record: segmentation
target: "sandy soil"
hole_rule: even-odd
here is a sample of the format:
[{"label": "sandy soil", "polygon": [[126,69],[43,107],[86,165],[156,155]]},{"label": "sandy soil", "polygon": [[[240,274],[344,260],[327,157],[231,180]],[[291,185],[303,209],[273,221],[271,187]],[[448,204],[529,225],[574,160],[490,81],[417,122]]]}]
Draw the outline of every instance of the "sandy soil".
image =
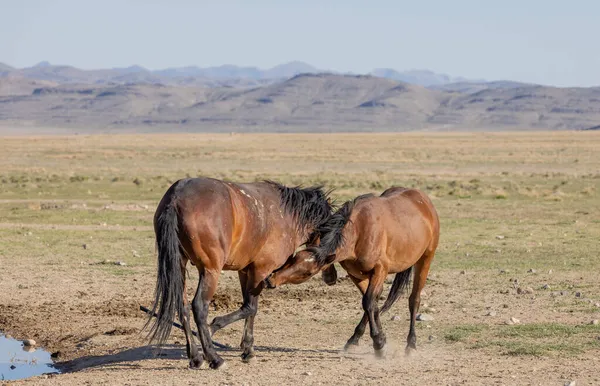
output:
[{"label": "sandy soil", "polygon": [[[593,133],[561,133],[473,134],[304,135],[163,135],[40,137],[3,137],[0,144],[0,330],[19,339],[31,338],[54,354],[63,374],[13,382],[19,384],[130,384],[285,385],[289,384],[484,385],[563,385],[574,380],[579,385],[600,385],[600,327],[589,323],[600,318],[599,250],[600,222],[598,215],[600,183],[599,137]],[[262,292],[255,326],[256,362],[242,363],[239,349],[242,321],[218,332],[214,339],[233,348],[220,351],[228,366],[224,370],[188,370],[181,332],[175,329],[167,347],[161,351],[147,345],[141,329],[147,319],[138,306],[150,306],[155,282],[155,258],[151,223],[154,206],[170,182],[188,173],[245,181],[268,177],[290,185],[320,183],[336,189],[337,198],[348,198],[370,191],[376,192],[394,184],[427,188],[433,198],[443,223],[440,253],[433,263],[422,305],[435,320],[417,323],[418,350],[411,358],[403,355],[409,325],[407,300],[404,296],[382,319],[388,342],[387,359],[375,359],[369,335],[364,337],[356,353],[341,352],[362,313],[359,292],[344,278],[330,288],[316,278],[304,284]],[[209,317],[234,311],[242,303],[236,272],[224,272]],[[96,264],[107,259],[127,261],[127,266]],[[521,329],[504,324],[511,318],[519,318]],[[194,285],[197,275],[190,271]]]},{"label": "sandy soil", "polygon": [[[13,384],[53,384],[70,385],[93,384],[333,384],[522,385],[558,385],[575,378],[579,385],[600,383],[600,358],[593,352],[566,358],[544,358],[503,355],[496,349],[472,349],[462,343],[447,343],[442,336],[446,327],[463,323],[503,324],[508,317],[514,316],[530,322],[545,321],[551,313],[550,297],[492,293],[482,290],[471,292],[479,277],[455,272],[437,272],[434,265],[424,296],[428,306],[435,309],[433,322],[420,322],[418,332],[418,351],[408,358],[404,354],[404,344],[408,328],[407,299],[401,299],[383,319],[388,339],[387,358],[378,360],[374,357],[369,336],[365,336],[356,352],[344,353],[341,349],[360,317],[360,297],[350,281],[342,277],[334,287],[328,287],[317,278],[298,286],[287,286],[262,293],[256,324],[257,359],[249,365],[241,362],[237,348],[241,335],[241,322],[220,331],[213,339],[233,347],[220,352],[227,362],[226,368],[217,371],[206,369],[195,371],[187,369],[181,331],[175,329],[168,346],[161,351],[146,345],[140,330],[146,319],[138,305],[149,305],[154,283],[154,271],[141,267],[132,275],[90,275],[90,266],[67,266],[60,264],[41,268],[32,260],[10,261],[4,257],[2,264],[11,266],[0,285],[3,300],[0,306],[0,326],[17,338],[33,338],[51,352],[59,352],[58,365],[64,374],[31,378]],[[241,299],[235,272],[225,272],[210,314],[214,315],[237,309]],[[487,304],[505,304],[496,317],[485,317]],[[578,322],[567,314],[558,318],[564,322]],[[391,315],[399,315],[401,320],[391,321]]]}]

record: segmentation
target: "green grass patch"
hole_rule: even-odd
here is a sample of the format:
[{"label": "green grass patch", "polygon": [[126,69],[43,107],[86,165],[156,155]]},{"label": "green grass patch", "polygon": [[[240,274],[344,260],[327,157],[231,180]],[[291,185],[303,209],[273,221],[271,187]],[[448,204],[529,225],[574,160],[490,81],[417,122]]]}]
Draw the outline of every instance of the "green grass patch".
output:
[{"label": "green grass patch", "polygon": [[600,341],[598,337],[600,333],[600,326],[594,325],[570,325],[558,323],[532,323],[530,324],[498,326],[476,325],[462,325],[449,328],[444,334],[445,341],[451,343],[464,343],[473,349],[488,349],[499,350],[503,355],[544,357],[547,356],[577,356],[587,351],[600,348]]},{"label": "green grass patch", "polygon": [[[8,266],[10,259],[30,260],[36,264],[49,265],[64,264],[69,267],[101,267],[102,265],[91,265],[105,260],[122,261],[131,266],[152,266],[155,262],[155,246],[154,233],[150,231],[125,231],[111,230],[85,231],[73,230],[21,228],[17,229],[0,229],[0,258],[4,266]],[[127,267],[116,266],[111,268],[119,269]]]},{"label": "green grass patch", "polygon": [[449,342],[463,342],[474,336],[479,336],[481,332],[488,328],[486,325],[461,325],[452,328],[444,333],[444,339]]},{"label": "green grass patch", "polygon": [[559,356],[563,357],[568,356],[576,356],[583,353],[585,351],[585,347],[579,344],[573,343],[544,343],[526,342],[504,341],[494,341],[490,344],[502,348],[505,355],[516,356],[534,356],[538,357],[553,356]]},{"label": "green grass patch", "polygon": [[594,333],[600,333],[600,327],[595,325],[570,325],[555,323],[537,323],[533,324],[526,324],[501,327],[496,335],[501,338],[529,338],[533,339],[552,338],[560,338],[558,339],[568,338],[576,335]]},{"label": "green grass patch", "polygon": [[26,204],[0,204],[0,216],[1,222],[30,224],[49,224],[72,225],[99,225],[105,223],[109,225],[142,226],[152,225],[152,221],[154,205],[149,205],[147,210],[142,209],[130,210],[118,210],[104,209],[101,205],[92,206],[85,208],[76,208],[81,205],[65,203],[61,204],[55,204],[54,208],[45,209],[45,208],[40,209],[45,203],[34,202]]}]

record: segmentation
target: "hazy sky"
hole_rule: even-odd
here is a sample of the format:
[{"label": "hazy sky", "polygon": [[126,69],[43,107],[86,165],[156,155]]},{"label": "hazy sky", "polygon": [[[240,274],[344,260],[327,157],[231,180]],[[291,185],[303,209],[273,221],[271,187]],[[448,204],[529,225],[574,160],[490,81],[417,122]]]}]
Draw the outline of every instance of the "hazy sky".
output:
[{"label": "hazy sky", "polygon": [[378,67],[387,67],[399,70],[426,69],[469,78],[506,79],[558,85],[600,86],[600,0],[410,0],[369,1],[335,0],[249,0],[241,1],[163,0],[100,0],[94,1],[72,0],[1,0],[0,5],[0,62],[23,68],[44,60],[56,64],[67,64],[82,68],[123,67],[138,63],[152,70],[173,66],[197,65],[203,67],[225,64],[248,65],[266,68],[288,61],[301,60],[323,69],[364,73]]}]

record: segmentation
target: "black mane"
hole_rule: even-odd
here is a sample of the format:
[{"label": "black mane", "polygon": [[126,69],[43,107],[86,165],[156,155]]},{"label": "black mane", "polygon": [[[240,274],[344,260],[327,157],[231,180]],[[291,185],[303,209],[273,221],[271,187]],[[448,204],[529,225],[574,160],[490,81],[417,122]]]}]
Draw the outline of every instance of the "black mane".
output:
[{"label": "black mane", "polygon": [[296,223],[299,231],[313,230],[319,226],[331,215],[332,207],[329,198],[330,191],[324,191],[322,186],[314,186],[303,188],[299,186],[293,187],[288,187],[273,181],[266,180],[265,182],[270,184],[276,188],[279,192],[282,205],[286,211],[296,219]]},{"label": "black mane", "polygon": [[354,205],[361,199],[374,196],[371,194],[364,194],[346,202],[321,225],[317,228],[315,232],[320,238],[320,242],[318,246],[312,246],[306,249],[314,256],[317,263],[321,266],[331,263],[332,256],[335,252],[344,242],[343,230],[345,226],[349,221]]}]

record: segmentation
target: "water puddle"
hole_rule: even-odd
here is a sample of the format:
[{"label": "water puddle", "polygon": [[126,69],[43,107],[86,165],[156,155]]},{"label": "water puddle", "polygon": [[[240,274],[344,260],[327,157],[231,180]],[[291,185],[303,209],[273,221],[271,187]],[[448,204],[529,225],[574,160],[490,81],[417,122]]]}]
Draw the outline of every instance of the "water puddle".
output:
[{"label": "water puddle", "polygon": [[53,367],[53,363],[50,354],[41,348],[26,346],[20,341],[6,337],[0,333],[0,380],[13,380],[22,379],[44,374],[56,373],[60,372]]}]

